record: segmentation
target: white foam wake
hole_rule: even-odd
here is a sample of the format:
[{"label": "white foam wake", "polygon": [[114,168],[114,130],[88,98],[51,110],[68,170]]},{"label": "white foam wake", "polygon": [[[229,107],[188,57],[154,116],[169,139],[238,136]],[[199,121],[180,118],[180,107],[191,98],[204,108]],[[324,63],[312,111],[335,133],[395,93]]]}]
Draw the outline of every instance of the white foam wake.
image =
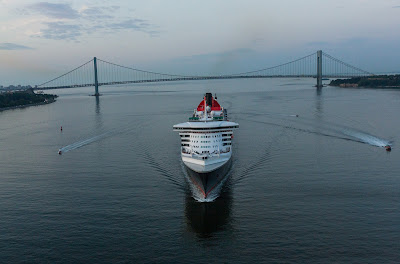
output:
[{"label": "white foam wake", "polygon": [[64,153],[84,146],[102,139],[110,135],[111,134],[110,132],[106,132],[106,133],[101,134],[88,139],[82,140],[63,147],[58,150],[62,152],[60,153]]},{"label": "white foam wake", "polygon": [[392,145],[390,143],[390,141],[383,139],[377,137],[366,133],[350,130],[344,130],[343,133],[344,134],[352,138],[359,140],[364,143],[374,146],[380,147],[384,147],[388,145]]}]

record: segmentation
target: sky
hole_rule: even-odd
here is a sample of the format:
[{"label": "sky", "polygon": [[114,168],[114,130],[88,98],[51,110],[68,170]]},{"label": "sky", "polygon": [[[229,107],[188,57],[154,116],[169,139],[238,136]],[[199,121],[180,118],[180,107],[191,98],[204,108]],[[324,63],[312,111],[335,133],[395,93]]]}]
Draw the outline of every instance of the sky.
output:
[{"label": "sky", "polygon": [[173,74],[217,74],[248,71],[274,66],[305,56],[320,50],[350,64],[373,73],[400,72],[400,0],[227,0],[86,0],[46,1],[24,0],[0,0],[0,85],[35,85],[56,77],[90,60],[95,57],[118,64],[141,69]]}]

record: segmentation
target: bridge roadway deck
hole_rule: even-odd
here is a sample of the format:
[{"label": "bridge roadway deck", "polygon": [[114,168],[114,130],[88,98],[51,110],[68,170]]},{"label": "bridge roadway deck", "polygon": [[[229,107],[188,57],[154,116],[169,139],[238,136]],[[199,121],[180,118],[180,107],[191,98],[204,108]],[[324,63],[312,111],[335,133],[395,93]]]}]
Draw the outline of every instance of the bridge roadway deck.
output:
[{"label": "bridge roadway deck", "polygon": [[[128,81],[108,82],[98,83],[99,86],[113,85],[126,84],[144,83],[163,82],[183,81],[198,80],[206,80],[229,79],[242,79],[265,78],[316,78],[316,75],[275,75],[271,76],[257,75],[248,75],[246,76],[202,76],[184,77],[174,78],[156,79],[140,80]],[[87,87],[94,86],[94,83],[87,84],[65,85],[46,87],[36,87],[32,89],[39,90],[62,89],[70,88]],[[330,75],[326,75],[322,78],[342,78],[359,77],[357,76],[350,76]]]}]

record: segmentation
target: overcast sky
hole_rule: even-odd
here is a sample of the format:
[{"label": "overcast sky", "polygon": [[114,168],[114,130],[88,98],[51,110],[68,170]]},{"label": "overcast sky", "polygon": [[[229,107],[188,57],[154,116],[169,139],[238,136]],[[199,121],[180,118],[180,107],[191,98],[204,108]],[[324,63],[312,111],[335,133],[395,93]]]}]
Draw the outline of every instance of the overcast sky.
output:
[{"label": "overcast sky", "polygon": [[175,74],[218,74],[226,72],[253,70],[277,65],[312,53],[320,49],[331,55],[370,72],[400,71],[400,0],[244,0],[240,1],[232,0],[88,0],[46,1],[24,0],[0,0],[0,85],[19,84],[37,84],[64,73],[96,57],[119,64],[143,69]]}]

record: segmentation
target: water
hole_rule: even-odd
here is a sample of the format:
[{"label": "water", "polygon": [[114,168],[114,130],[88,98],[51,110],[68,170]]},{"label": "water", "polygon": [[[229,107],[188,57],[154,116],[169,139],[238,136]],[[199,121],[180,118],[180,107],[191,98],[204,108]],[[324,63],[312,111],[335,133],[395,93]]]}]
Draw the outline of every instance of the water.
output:
[{"label": "water", "polygon": [[[400,259],[400,223],[399,134],[400,91],[388,90],[325,88],[319,92],[314,89],[314,79],[267,79],[263,80],[233,80],[188,82],[125,87],[100,87],[102,95],[98,100],[88,95],[93,93],[93,88],[62,90],[54,91],[60,96],[57,102],[47,105],[0,112],[0,260],[6,263],[35,262],[66,263],[86,262],[105,263],[247,263],[253,262],[291,263],[398,263]],[[232,166],[225,183],[210,201],[201,203],[194,199],[180,157],[180,138],[171,125],[185,121],[201,100],[203,92],[216,92],[220,103],[227,108],[230,119],[241,124],[234,137]],[[386,152],[382,146],[392,144],[392,152]],[[56,154],[60,148],[63,155]]]}]

